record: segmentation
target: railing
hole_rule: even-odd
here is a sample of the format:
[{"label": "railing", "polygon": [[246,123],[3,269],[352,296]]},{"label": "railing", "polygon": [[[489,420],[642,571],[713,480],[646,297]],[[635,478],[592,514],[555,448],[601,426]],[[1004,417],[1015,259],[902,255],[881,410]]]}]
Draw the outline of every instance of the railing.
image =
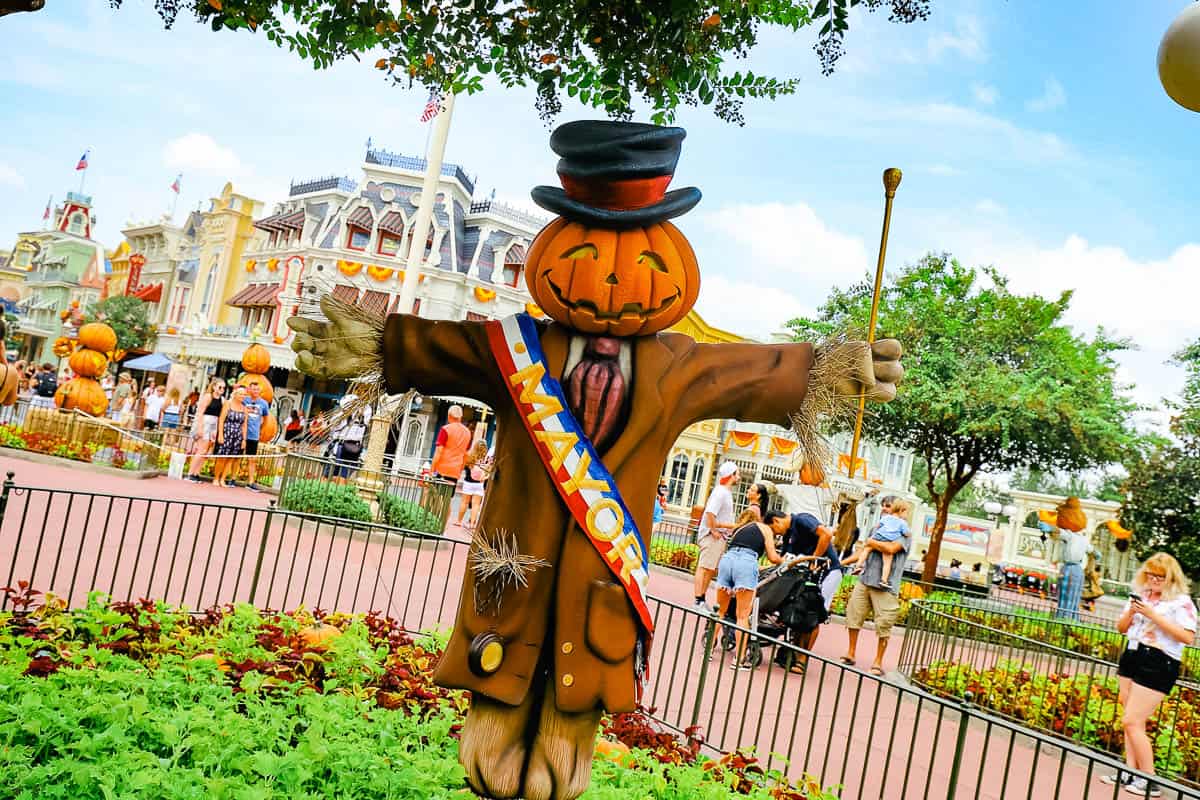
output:
[{"label": "railing", "polygon": [[[366,155],[366,163],[421,172],[427,169],[427,161],[423,158],[406,156],[376,149],[368,149]],[[473,194],[475,184],[459,165],[444,162],[441,169],[441,175],[456,179],[465,188],[468,195]]]},{"label": "railing", "polygon": [[[1119,755],[1124,745],[1117,691],[1117,661],[1123,648],[1109,631],[1048,620],[936,602],[916,601],[909,610],[899,669],[917,685],[946,698],[963,698],[969,691],[977,704],[997,715],[1092,748]],[[1193,709],[1200,701],[1200,686],[1184,679],[1150,718],[1147,728],[1155,749],[1159,772],[1190,783],[1200,782],[1200,761],[1196,760],[1200,739],[1191,732]],[[1029,636],[1002,629],[1008,625],[1015,625]],[[1188,660],[1196,661],[1194,648]]]},{"label": "railing", "polygon": [[[341,461],[303,450],[322,446],[300,444],[288,453],[283,460],[279,491],[281,507],[297,506],[303,500],[302,495],[330,493],[339,482],[354,486],[360,496],[372,505],[375,522],[388,523],[389,509],[394,508],[397,501],[424,509],[428,514],[426,527],[430,533],[440,533],[446,527],[456,483],[387,471],[362,468],[361,462]],[[288,489],[306,481],[309,489],[303,493],[293,493]]]},{"label": "railing", "polygon": [[292,197],[313,192],[333,190],[348,192],[354,192],[357,186],[356,182],[347,177],[335,176],[329,176],[297,182],[291,182],[288,196]]},{"label": "railing", "polygon": [[[157,598],[196,609],[227,602],[249,602],[265,608],[309,607],[351,612],[382,611],[412,630],[453,624],[469,545],[466,540],[286,511],[16,486],[11,474],[0,490],[0,574],[10,586],[21,578],[78,606],[92,588],[118,599]],[[645,702],[659,722],[683,734],[700,728],[707,748],[719,752],[753,746],[767,769],[779,769],[796,779],[805,771],[846,800],[853,798],[1118,798],[1120,787],[1102,787],[1097,777],[1123,767],[1117,759],[1025,727],[962,702],[873,676],[809,654],[805,676],[767,664],[751,672],[731,671],[716,645],[717,629],[710,616],[652,596],[650,606],[656,629]],[[747,632],[758,649],[794,660],[807,655],[789,644]],[[1179,797],[1200,798],[1191,787],[1170,784]]]},{"label": "railing", "polygon": [[488,213],[501,217],[505,217],[535,229],[539,229],[547,224],[549,218],[529,213],[503,203],[492,200],[472,202],[468,210],[470,214]]}]

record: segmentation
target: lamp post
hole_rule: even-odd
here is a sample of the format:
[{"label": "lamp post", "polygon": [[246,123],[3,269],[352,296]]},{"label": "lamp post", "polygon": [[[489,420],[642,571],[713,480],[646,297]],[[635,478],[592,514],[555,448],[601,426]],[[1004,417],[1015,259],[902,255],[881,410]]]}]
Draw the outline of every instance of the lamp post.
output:
[{"label": "lamp post", "polygon": [[1200,112],[1200,3],[1192,2],[1176,17],[1163,36],[1157,53],[1157,63],[1160,80],[1165,91],[1176,103],[1192,111]]}]

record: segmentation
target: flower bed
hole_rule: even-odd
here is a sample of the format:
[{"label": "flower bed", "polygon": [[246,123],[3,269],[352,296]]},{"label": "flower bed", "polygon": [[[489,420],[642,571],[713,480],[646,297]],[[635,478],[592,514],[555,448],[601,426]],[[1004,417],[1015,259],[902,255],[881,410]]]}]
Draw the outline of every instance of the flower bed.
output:
[{"label": "flower bed", "polygon": [[[424,798],[471,797],[457,759],[457,740],[468,695],[433,686],[430,676],[442,642],[436,635],[414,636],[379,614],[351,616],[299,610],[286,614],[229,606],[196,614],[144,600],[134,603],[112,602],[94,593],[83,608],[70,609],[23,586],[4,590],[16,612],[0,613],[0,726],[0,784],[17,797],[44,798],[323,798],[359,797]],[[698,755],[697,741],[683,742],[655,727],[643,713],[608,718],[587,799],[630,798],[716,800],[734,795],[781,800],[813,800],[836,797],[806,778],[799,787],[788,786],[778,773],[764,771],[748,753],[735,753],[713,762]]]},{"label": "flower bed", "polygon": [[[958,593],[935,591],[926,593],[925,589],[918,584],[907,581],[902,581],[900,590],[899,601],[900,608],[897,617],[896,624],[903,625],[907,619],[911,606],[912,601],[928,598],[957,602],[959,598]],[[847,602],[854,586],[858,581],[858,575],[844,575],[831,604],[831,613],[844,616]],[[873,618],[873,612],[868,612],[868,619]]]},{"label": "flower bed", "polygon": [[117,446],[107,446],[95,441],[85,441],[71,440],[59,434],[47,432],[30,432],[4,423],[0,428],[0,446],[46,454],[77,461],[100,464],[116,468],[137,471],[150,468],[139,443],[134,443],[124,448]]},{"label": "flower bed", "polygon": [[[1093,748],[1119,755],[1123,752],[1122,709],[1118,701],[1116,678],[1090,678],[1086,675],[1044,674],[1032,671],[1019,664],[1005,662],[991,668],[977,669],[967,665],[939,662],[914,672],[913,680],[938,696],[964,699],[970,693],[972,703],[1040,730],[1052,732]],[[1194,690],[1179,685],[1163,703],[1148,723],[1147,730],[1155,747],[1156,771],[1164,776],[1194,782],[1200,781],[1200,698]]]}]

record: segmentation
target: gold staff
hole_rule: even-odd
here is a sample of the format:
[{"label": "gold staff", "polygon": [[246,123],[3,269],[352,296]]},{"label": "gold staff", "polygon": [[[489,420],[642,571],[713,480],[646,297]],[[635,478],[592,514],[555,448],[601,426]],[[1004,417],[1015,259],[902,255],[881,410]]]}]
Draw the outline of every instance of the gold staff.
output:
[{"label": "gold staff", "polygon": [[[901,169],[889,168],[883,171],[883,182],[885,190],[885,205],[880,245],[869,321],[867,341],[869,345],[874,343],[883,276],[886,251],[893,200],[902,177]],[[850,478],[854,477],[858,449],[860,441],[866,401],[866,393],[860,396],[850,454],[848,474]]]}]

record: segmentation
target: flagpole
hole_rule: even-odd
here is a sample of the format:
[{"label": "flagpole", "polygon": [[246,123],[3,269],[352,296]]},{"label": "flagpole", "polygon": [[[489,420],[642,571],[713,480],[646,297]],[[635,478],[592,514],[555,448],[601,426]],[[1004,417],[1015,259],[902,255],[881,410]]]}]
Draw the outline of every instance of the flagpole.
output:
[{"label": "flagpole", "polygon": [[178,202],[181,188],[181,175],[179,175],[172,187],[174,197],[171,209],[171,220],[173,223],[175,216]]},{"label": "flagpole", "polygon": [[[887,168],[882,175],[885,189],[885,205],[880,246],[874,283],[867,338],[869,345],[874,343],[887,245],[893,201],[902,176],[901,170],[897,168]],[[856,471],[855,467],[865,411],[866,397],[865,393],[860,397],[849,457],[849,477],[853,478]]]},{"label": "flagpole", "polygon": [[399,313],[412,314],[421,267],[432,222],[433,209],[441,174],[442,165],[454,104],[454,94],[448,94],[443,98],[442,108],[435,118],[426,155],[427,162],[420,202],[412,230],[410,245],[404,263],[403,281],[397,309]]}]

